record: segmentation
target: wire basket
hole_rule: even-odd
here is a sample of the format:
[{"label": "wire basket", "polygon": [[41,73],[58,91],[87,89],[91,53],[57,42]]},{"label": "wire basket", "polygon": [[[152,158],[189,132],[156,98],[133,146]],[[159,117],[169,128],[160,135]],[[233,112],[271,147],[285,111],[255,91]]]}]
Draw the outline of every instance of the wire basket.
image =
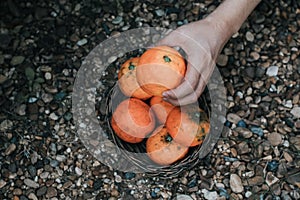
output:
[{"label": "wire basket", "polygon": [[[158,176],[169,178],[177,175],[184,171],[188,170],[192,168],[198,164],[202,160],[198,158],[202,158],[206,156],[210,151],[207,147],[212,145],[206,144],[212,141],[207,138],[209,134],[206,137],[202,144],[195,147],[190,147],[187,155],[182,159],[170,165],[166,166],[161,166],[156,164],[147,156],[146,151],[146,138],[141,142],[136,144],[128,143],[120,139],[114,132],[112,128],[110,123],[113,111],[119,103],[128,98],[122,94],[117,84],[116,84],[108,90],[106,102],[105,115],[104,120],[107,124],[107,130],[106,131],[109,139],[122,151],[124,156],[128,162],[135,166],[138,171],[143,172],[150,176]],[[210,114],[210,102],[208,90],[206,89],[198,100],[199,106],[202,110],[204,110],[209,118]],[[139,153],[145,156],[132,156],[136,153]],[[201,147],[206,146],[205,149]]]}]

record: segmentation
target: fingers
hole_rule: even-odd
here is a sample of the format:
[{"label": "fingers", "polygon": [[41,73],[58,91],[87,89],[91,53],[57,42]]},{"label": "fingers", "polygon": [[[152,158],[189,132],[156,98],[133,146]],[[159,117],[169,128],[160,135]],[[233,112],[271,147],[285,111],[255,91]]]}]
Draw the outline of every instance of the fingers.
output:
[{"label": "fingers", "polygon": [[164,97],[174,99],[181,98],[193,92],[197,85],[199,80],[200,76],[199,72],[193,67],[189,64],[188,63],[186,74],[182,83],[176,88],[175,89],[164,92],[163,95]]},{"label": "fingers", "polygon": [[206,85],[206,83],[204,79],[200,77],[199,81],[195,90],[193,90],[193,91],[182,98],[172,99],[169,98],[167,99],[164,98],[165,101],[167,101],[176,106],[188,105],[189,104],[196,102],[204,90]]}]

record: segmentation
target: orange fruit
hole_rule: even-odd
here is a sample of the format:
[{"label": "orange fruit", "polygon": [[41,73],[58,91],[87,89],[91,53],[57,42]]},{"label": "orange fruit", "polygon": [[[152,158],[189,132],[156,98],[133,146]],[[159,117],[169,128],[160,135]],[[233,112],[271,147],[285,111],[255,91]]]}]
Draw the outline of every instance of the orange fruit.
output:
[{"label": "orange fruit", "polygon": [[166,127],[168,131],[174,140],[179,143],[186,146],[195,146],[200,145],[203,141],[207,133],[209,133],[210,125],[208,118],[205,112],[201,109],[195,104],[192,104],[180,107],[175,107],[169,114],[166,121]]},{"label": "orange fruit", "polygon": [[184,58],[180,54],[179,52],[172,48],[167,46],[159,46],[149,49],[142,54],[138,62],[137,73],[137,80],[142,89],[148,93],[154,96],[161,96],[164,91],[175,88],[181,83],[186,71],[186,66]]},{"label": "orange fruit", "polygon": [[154,113],[158,120],[161,124],[164,124],[166,120],[169,113],[175,106],[168,102],[164,101],[162,97],[158,96],[153,96],[150,100],[150,104],[151,108],[154,112]]},{"label": "orange fruit", "polygon": [[141,100],[136,98],[130,98],[121,102],[117,107],[113,113],[111,121],[111,125],[114,131],[118,137],[127,142],[132,143],[137,143],[142,141],[146,136],[148,134],[155,128],[155,117],[149,106]]},{"label": "orange fruit", "polygon": [[138,98],[144,100],[149,98],[153,95],[147,94],[139,85],[136,78],[136,74],[137,64],[139,60],[138,56],[133,58],[129,59],[124,63],[122,65],[119,71],[118,76],[118,83],[121,90],[123,94],[129,97],[133,97]]},{"label": "orange fruit", "polygon": [[162,125],[158,127],[157,127],[151,136],[147,139],[146,144],[146,151],[151,160],[152,160],[156,163],[162,165],[169,165],[183,158],[187,153],[189,148],[178,143],[174,141],[167,131],[167,129]]}]

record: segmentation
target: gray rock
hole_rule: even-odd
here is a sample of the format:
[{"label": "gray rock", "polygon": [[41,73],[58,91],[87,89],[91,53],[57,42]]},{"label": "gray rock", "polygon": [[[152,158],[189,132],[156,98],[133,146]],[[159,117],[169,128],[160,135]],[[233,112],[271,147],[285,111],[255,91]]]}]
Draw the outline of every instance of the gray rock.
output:
[{"label": "gray rock", "polygon": [[24,63],[22,62],[26,59],[25,58],[24,56],[14,56],[11,60],[10,64],[14,66],[18,65],[22,63]]},{"label": "gray rock", "polygon": [[249,153],[250,149],[249,150],[249,145],[244,141],[242,142],[240,142],[237,146],[236,148],[239,154],[244,154]]},{"label": "gray rock", "polygon": [[271,186],[280,180],[275,176],[274,176],[272,172],[268,172],[266,178],[266,184],[267,182],[268,186]]},{"label": "gray rock", "polygon": [[7,77],[1,74],[0,75],[0,84],[4,83],[7,79]]},{"label": "gray rock", "polygon": [[210,200],[216,200],[218,197],[218,195],[216,191],[211,191],[204,189],[203,188],[202,192],[204,196],[205,199]]},{"label": "gray rock", "polygon": [[230,188],[231,188],[233,192],[238,193],[240,193],[244,191],[244,190],[241,179],[237,174],[231,174],[230,177]]},{"label": "gray rock", "polygon": [[41,97],[44,102],[47,103],[51,102],[53,99],[53,95],[48,93],[43,93]]},{"label": "gray rock", "polygon": [[268,141],[270,142],[272,146],[277,146],[282,143],[282,138],[281,134],[277,133],[271,133],[268,137]]},{"label": "gray rock", "polygon": [[119,16],[116,17],[116,18],[112,20],[112,23],[115,24],[119,24],[123,21],[123,17]]},{"label": "gray rock", "polygon": [[6,181],[5,183],[5,181],[1,179],[0,182],[0,189],[4,187],[7,183]]},{"label": "gray rock", "polygon": [[300,107],[295,107],[289,112],[296,118],[300,118]]},{"label": "gray rock", "polygon": [[181,195],[177,195],[173,200],[193,200],[193,198],[187,195],[185,195],[179,194]]},{"label": "gray rock", "polygon": [[253,42],[255,38],[254,39],[254,35],[249,31],[246,32],[246,37],[247,41],[252,42]]},{"label": "gray rock", "polygon": [[231,113],[230,112],[227,116],[227,120],[232,123],[236,124],[241,120],[241,116],[240,118],[237,114]]},{"label": "gray rock", "polygon": [[10,129],[11,127],[12,129],[13,123],[13,122],[7,119],[3,121],[2,121],[0,125],[0,131],[4,132],[5,131]]},{"label": "gray rock", "polygon": [[226,66],[228,62],[228,56],[224,54],[220,54],[217,59],[217,64],[220,66]]},{"label": "gray rock", "polygon": [[7,147],[5,151],[5,155],[7,155],[7,156],[14,152],[16,149],[16,145],[13,143],[11,144]]},{"label": "gray rock", "polygon": [[244,138],[250,138],[254,135],[253,134],[249,129],[242,127],[238,127],[234,129],[238,134]]},{"label": "gray rock", "polygon": [[57,190],[53,187],[49,187],[47,190],[46,197],[48,198],[52,198],[56,196],[57,196]]},{"label": "gray rock", "polygon": [[15,111],[18,115],[23,116],[26,114],[26,106],[27,108],[26,104],[22,104],[16,108]]},{"label": "gray rock", "polygon": [[29,199],[34,200],[38,200],[37,196],[33,193],[30,193],[28,196]]},{"label": "gray rock", "polygon": [[24,180],[24,184],[28,186],[28,187],[35,188],[39,188],[39,184],[32,180],[27,178],[27,179]]},{"label": "gray rock", "polygon": [[42,186],[44,187],[39,188],[36,193],[37,196],[39,197],[44,195],[44,193],[45,195],[47,191],[47,187],[46,186]]},{"label": "gray rock", "polygon": [[155,9],[155,14],[159,17],[163,16],[165,14],[164,10],[160,9],[156,10]]},{"label": "gray rock", "polygon": [[62,162],[63,162],[67,159],[65,155],[57,155],[56,158],[57,161]]}]

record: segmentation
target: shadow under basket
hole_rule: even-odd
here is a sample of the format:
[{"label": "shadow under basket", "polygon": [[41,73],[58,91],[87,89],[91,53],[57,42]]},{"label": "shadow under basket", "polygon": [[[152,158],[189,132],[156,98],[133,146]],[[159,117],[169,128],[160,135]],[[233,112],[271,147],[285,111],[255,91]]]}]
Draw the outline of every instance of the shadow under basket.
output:
[{"label": "shadow under basket", "polygon": [[[106,132],[109,140],[110,140],[114,143],[125,158],[126,162],[127,162],[134,167],[128,167],[133,170],[128,170],[137,173],[145,173],[149,176],[158,176],[162,177],[169,178],[173,177],[183,172],[192,168],[198,164],[202,160],[198,157],[203,158],[209,153],[211,149],[209,150],[202,148],[205,144],[210,141],[205,138],[203,144],[195,147],[190,147],[187,155],[182,159],[172,164],[167,166],[163,166],[156,164],[147,156],[146,149],[146,137],[142,142],[135,144],[128,143],[120,139],[114,132],[110,124],[113,111],[123,100],[128,99],[128,97],[124,96],[116,84],[112,87],[108,93],[108,96],[106,100],[106,114],[104,119],[107,124],[107,128]],[[201,96],[198,100],[200,108],[204,110],[208,116],[210,116],[209,95],[207,89]]]}]

